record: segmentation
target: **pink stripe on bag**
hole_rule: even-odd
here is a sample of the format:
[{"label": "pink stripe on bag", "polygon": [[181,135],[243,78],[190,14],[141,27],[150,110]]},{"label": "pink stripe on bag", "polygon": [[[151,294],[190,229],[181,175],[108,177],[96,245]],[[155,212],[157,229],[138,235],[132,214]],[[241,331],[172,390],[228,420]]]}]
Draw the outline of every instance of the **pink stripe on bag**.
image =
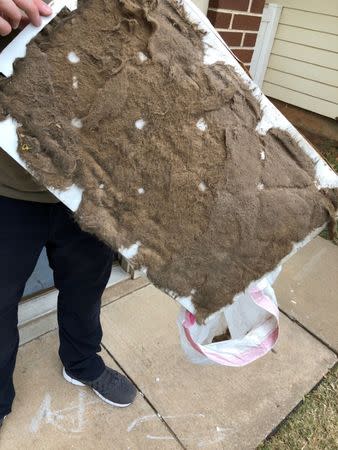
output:
[{"label": "pink stripe on bag", "polygon": [[206,354],[205,353],[202,349],[202,346],[199,344],[195,343],[195,342],[192,338],[189,330],[189,326],[187,327],[184,320],[183,325],[185,334],[189,342],[193,348],[197,351],[202,354]]},{"label": "pink stripe on bag", "polygon": [[[190,328],[194,326],[196,322],[195,316],[190,311],[186,310],[184,319],[182,324],[186,338],[192,347],[198,352],[204,355],[210,360],[223,365],[238,367],[244,366],[254,361],[268,353],[277,341],[279,333],[278,319],[279,315],[278,309],[274,302],[260,289],[255,287],[249,290],[249,294],[253,302],[276,318],[276,325],[262,340],[257,342],[257,346],[251,347],[248,345],[246,350],[242,351],[238,351],[238,354],[232,353],[224,354],[220,351],[215,351],[210,348],[209,345],[201,345],[194,341],[190,332]],[[259,330],[266,322],[256,329]],[[226,348],[224,353],[227,353]],[[263,288],[267,287],[262,285]]]},{"label": "pink stripe on bag", "polygon": [[249,292],[250,295],[254,302],[263,309],[265,310],[277,318],[279,316],[279,312],[277,306],[272,302],[270,298],[265,295],[261,290],[253,288]]},{"label": "pink stripe on bag", "polygon": [[193,340],[189,330],[184,327],[185,334],[189,342],[194,349],[200,353],[204,354],[209,359],[223,365],[238,367],[244,366],[254,361],[263,356],[270,351],[273,346],[278,338],[279,331],[278,327],[271,331],[269,335],[260,343],[258,347],[251,348],[237,355],[233,354],[223,355],[219,352],[215,352],[209,349],[202,345],[198,344]]}]

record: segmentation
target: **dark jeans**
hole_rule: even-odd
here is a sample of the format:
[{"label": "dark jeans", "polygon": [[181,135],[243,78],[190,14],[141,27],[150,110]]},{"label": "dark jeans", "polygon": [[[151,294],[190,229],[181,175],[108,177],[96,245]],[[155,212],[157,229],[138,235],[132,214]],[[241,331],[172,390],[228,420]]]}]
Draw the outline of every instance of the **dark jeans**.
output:
[{"label": "dark jeans", "polygon": [[55,287],[59,290],[58,303],[58,318],[60,343],[59,356],[66,369],[74,376],[86,380],[93,380],[101,374],[104,368],[103,359],[96,353],[100,351],[102,332],[100,321],[100,309],[101,297],[111,272],[113,253],[108,247],[93,236],[81,230],[72,217],[71,213],[63,204],[48,204],[9,199],[0,196],[0,418],[10,412],[15,393],[12,379],[19,342],[17,326],[18,303],[24,290],[25,284],[32,272],[42,249],[46,246],[49,262],[54,274]]}]

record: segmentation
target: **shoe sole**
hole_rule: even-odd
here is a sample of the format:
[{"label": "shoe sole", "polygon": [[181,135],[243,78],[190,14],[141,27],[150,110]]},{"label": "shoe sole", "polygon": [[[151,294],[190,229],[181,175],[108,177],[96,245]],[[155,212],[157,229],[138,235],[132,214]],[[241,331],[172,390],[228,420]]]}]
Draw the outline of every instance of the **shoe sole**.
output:
[{"label": "shoe sole", "polygon": [[[131,403],[123,404],[116,403],[109,400],[102,396],[99,392],[92,388],[91,388],[94,393],[101,399],[108,404],[116,407],[123,408],[128,406],[132,404]],[[86,386],[85,384],[71,377],[66,373],[65,368],[63,368],[63,376],[66,381],[74,385],[79,386]]]}]

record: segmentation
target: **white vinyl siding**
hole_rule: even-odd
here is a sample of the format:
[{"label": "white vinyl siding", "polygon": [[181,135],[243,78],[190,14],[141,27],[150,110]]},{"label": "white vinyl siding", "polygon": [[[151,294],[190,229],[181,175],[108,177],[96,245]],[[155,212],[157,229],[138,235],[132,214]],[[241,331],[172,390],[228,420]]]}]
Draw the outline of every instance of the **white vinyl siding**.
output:
[{"label": "white vinyl siding", "polygon": [[337,52],[338,46],[338,35],[331,34],[318,31],[311,30],[303,28],[299,28],[292,26],[281,24],[279,24],[276,35],[276,39],[287,42],[292,41],[293,43],[300,44],[306,46],[315,48],[322,49],[333,52]]},{"label": "white vinyl siding", "polygon": [[269,68],[266,73],[265,80],[271,83],[276,83],[280,86],[291,89],[297,92],[301,92],[310,96],[331,102],[337,104],[338,104],[338,89],[333,86],[326,84],[325,89],[322,82],[313,81],[306,78],[272,69]]},{"label": "white vinyl siding", "polygon": [[[296,60],[292,60],[292,73],[300,77],[304,77],[307,73],[311,72],[311,79],[320,83],[329,84],[327,85],[335,86],[337,82],[337,71],[326,67],[311,64],[307,62]],[[285,72],[286,73],[290,72],[290,58],[282,56],[275,55],[271,55],[269,63],[270,67],[281,72]]]},{"label": "white vinyl siding", "polygon": [[338,0],[276,0],[283,7],[264,79],[263,90],[267,95],[328,117],[337,118],[338,116]]}]

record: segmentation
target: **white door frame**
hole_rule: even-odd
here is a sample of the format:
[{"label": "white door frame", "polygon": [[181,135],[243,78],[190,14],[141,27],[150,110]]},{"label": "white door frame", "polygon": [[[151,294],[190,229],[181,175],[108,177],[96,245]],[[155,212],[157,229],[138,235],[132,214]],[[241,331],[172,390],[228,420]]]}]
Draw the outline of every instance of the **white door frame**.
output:
[{"label": "white door frame", "polygon": [[207,15],[208,8],[209,4],[209,0],[192,0],[195,5],[206,15]]},{"label": "white door frame", "polygon": [[250,73],[253,79],[259,87],[262,87],[269,60],[275,37],[282,9],[281,5],[269,3],[265,5],[255,47],[250,69]]}]

